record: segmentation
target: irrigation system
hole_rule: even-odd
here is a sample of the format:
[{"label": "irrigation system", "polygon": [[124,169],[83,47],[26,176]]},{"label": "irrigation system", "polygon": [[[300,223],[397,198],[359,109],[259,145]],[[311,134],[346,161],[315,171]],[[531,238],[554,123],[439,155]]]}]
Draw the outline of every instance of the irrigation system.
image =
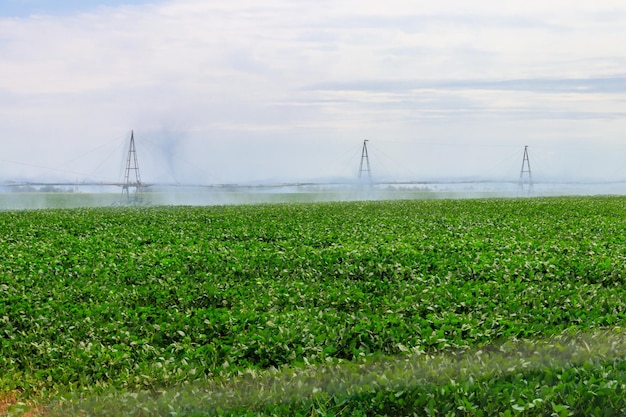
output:
[{"label": "irrigation system", "polygon": [[312,182],[286,182],[248,185],[242,184],[191,184],[169,183],[147,183],[142,181],[139,166],[139,160],[135,143],[134,131],[131,131],[125,162],[123,181],[77,181],[73,182],[65,181],[53,182],[7,181],[0,185],[7,187],[96,187],[113,186],[121,188],[120,205],[130,205],[141,204],[143,200],[143,191],[150,187],[194,187],[208,189],[231,190],[246,190],[277,189],[295,187],[324,187],[364,185],[371,187],[378,186],[418,187],[473,184],[480,185],[507,185],[511,187],[517,186],[517,196],[529,196],[534,195],[534,185],[539,184],[595,185],[625,184],[624,180],[618,181],[539,182],[533,180],[531,169],[528,144],[524,147],[519,179],[515,180],[489,179],[463,179],[427,180],[377,181],[373,173],[368,147],[369,138],[363,141],[357,178],[353,181],[348,180],[340,181]]}]

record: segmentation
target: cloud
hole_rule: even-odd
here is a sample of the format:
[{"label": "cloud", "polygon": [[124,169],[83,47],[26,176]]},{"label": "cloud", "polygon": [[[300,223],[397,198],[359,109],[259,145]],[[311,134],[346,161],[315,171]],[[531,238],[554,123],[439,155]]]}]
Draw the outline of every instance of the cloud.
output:
[{"label": "cloud", "polygon": [[444,90],[474,90],[497,91],[524,91],[542,93],[568,93],[585,94],[600,93],[617,94],[626,93],[626,77],[604,77],[600,78],[571,79],[561,78],[543,78],[496,80],[467,80],[433,81],[410,80],[406,81],[381,80],[337,83],[323,83],[306,87],[311,90],[360,91],[406,91],[419,89]]},{"label": "cloud", "polygon": [[[89,173],[96,162],[84,163],[78,156],[104,144],[123,142],[133,128],[139,141],[156,144],[154,168],[170,172],[188,165],[207,166],[226,182],[259,177],[317,177],[323,162],[368,138],[381,143],[408,165],[421,155],[430,154],[429,172],[452,170],[471,172],[475,168],[463,160],[463,151],[439,150],[436,144],[445,142],[484,147],[504,144],[514,150],[528,143],[554,144],[566,137],[616,147],[626,125],[626,45],[615,40],[626,35],[620,16],[626,15],[626,6],[617,1],[485,2],[391,0],[383,2],[347,0],[293,1],[288,0],[211,2],[196,0],[171,0],[144,4],[114,4],[0,18],[0,153],[13,162],[33,161],[36,166],[66,169],[63,161],[76,160],[70,170]],[[29,171],[6,163],[0,172],[5,177]],[[340,167],[325,170],[330,175],[344,170]],[[101,176],[118,175],[112,168]],[[419,147],[428,143],[428,153]]]}]

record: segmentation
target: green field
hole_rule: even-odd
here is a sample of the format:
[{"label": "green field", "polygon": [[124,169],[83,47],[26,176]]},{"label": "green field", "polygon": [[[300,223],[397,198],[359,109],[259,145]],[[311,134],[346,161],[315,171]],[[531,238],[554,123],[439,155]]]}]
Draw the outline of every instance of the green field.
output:
[{"label": "green field", "polygon": [[298,415],[623,415],[626,411],[626,341],[623,327],[626,314],[626,198],[620,197],[557,198],[298,203],[197,207],[87,208],[0,212],[0,401],[8,414],[109,416]]}]

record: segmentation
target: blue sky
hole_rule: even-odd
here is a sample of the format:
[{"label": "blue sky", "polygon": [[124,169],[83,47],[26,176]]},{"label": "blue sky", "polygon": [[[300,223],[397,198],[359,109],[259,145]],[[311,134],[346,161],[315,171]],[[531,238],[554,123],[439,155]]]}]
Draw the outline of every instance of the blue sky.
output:
[{"label": "blue sky", "polygon": [[158,2],[158,0],[153,1],[147,0],[137,0],[133,1],[123,0],[3,0],[0,4],[0,16],[24,18],[34,15],[51,15],[56,16],[91,11],[100,7],[114,7],[122,5],[135,4],[135,5]]},{"label": "blue sky", "polygon": [[6,0],[0,6],[0,179],[62,177],[76,179],[118,179],[128,137],[134,129],[143,177],[157,181],[240,182],[261,180],[302,181],[319,178],[356,176],[363,139],[369,139],[372,173],[389,179],[453,177],[517,178],[524,148],[528,144],[535,178],[626,179],[626,43],[626,4],[619,0],[482,1],[368,0],[228,0],[164,0],[156,2],[36,1]]}]

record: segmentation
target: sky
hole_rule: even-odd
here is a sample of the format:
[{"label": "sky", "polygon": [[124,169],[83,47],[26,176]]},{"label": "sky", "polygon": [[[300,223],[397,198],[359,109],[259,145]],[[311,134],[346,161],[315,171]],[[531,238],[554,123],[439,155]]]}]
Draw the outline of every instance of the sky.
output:
[{"label": "sky", "polygon": [[0,181],[21,180],[121,181],[130,137],[134,132],[142,181],[204,184],[318,180],[357,177],[365,138],[373,176],[382,180],[421,180],[443,178],[518,179],[524,150],[527,145],[534,180],[625,180],[626,172],[626,4],[621,0],[513,0],[507,1],[331,0],[156,0],[152,1],[44,0],[4,0],[0,5]]}]

